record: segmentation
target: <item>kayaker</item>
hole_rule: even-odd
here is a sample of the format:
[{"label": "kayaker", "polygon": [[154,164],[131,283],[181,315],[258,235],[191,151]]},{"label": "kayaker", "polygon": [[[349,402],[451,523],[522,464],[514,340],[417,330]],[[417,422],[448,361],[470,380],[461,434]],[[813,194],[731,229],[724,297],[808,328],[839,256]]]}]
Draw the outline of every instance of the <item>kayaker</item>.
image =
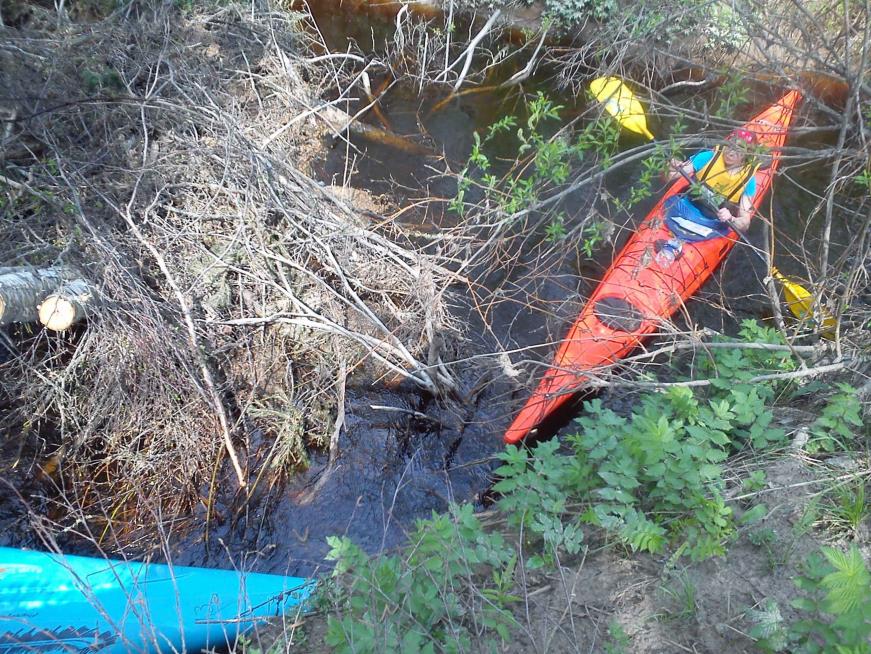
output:
[{"label": "kayaker", "polygon": [[743,232],[748,229],[753,208],[752,200],[756,192],[755,173],[759,166],[750,155],[758,141],[755,133],[744,128],[733,131],[727,139],[724,146],[702,151],[685,161],[674,160],[670,162],[667,177],[671,182],[684,175],[693,179],[693,183],[687,191],[671,198],[665,204],[666,221],[677,236],[689,241],[696,241],[727,234],[730,228]]}]

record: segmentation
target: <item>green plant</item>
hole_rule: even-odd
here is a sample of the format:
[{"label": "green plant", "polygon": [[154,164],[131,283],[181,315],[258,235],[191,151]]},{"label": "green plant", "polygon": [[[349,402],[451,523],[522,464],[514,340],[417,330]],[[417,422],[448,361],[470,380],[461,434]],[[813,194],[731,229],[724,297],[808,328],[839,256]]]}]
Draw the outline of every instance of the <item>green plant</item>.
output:
[{"label": "green plant", "polygon": [[698,610],[697,599],[697,587],[686,572],[672,572],[659,589],[671,606],[669,611],[671,616],[676,619],[683,619],[693,617]]},{"label": "green plant", "polygon": [[670,161],[675,158],[682,159],[680,155],[680,149],[673,137],[678,134],[685,127],[679,122],[672,125],[672,138],[667,142],[657,142],[654,146],[652,153],[642,161],[640,175],[629,191],[627,199],[623,200],[614,199],[615,208],[627,211],[652,195],[653,182],[662,176],[663,172],[667,170]]},{"label": "green plant", "polygon": [[[605,167],[617,149],[620,128],[610,120],[604,118],[587,125],[574,140],[555,130],[562,108],[540,92],[525,104],[526,118],[521,123],[516,116],[507,116],[492,124],[483,135],[474,133],[472,149],[466,165],[458,176],[457,192],[448,209],[462,216],[469,210],[470,200],[484,197],[486,207],[511,215],[532,207],[568,181],[573,162],[586,157],[595,157],[595,165]],[[564,239],[568,232],[564,214],[558,214],[547,223],[544,236],[551,244]],[[582,247],[591,257],[593,248],[604,240],[605,226],[597,222],[588,227]],[[509,166],[502,164],[506,157],[491,156],[491,149],[496,147],[496,136],[501,150],[516,148],[516,156]]]},{"label": "green plant", "polygon": [[719,462],[726,458],[728,416],[723,413],[724,407],[703,407],[696,403],[689,388],[675,388],[664,394],[651,394],[643,400],[642,409],[628,420],[603,407],[598,399],[586,404],[585,415],[578,420],[580,432],[568,437],[575,450],[579,470],[591,470],[587,483],[593,485],[590,506],[582,518],[615,533],[634,550],[662,551],[669,535],[689,541],[689,555],[698,558],[722,551],[719,544],[731,530],[729,516],[731,511],[722,500]]},{"label": "green plant", "polygon": [[567,234],[565,227],[563,214],[559,214],[551,220],[546,229],[546,237],[548,241],[555,243],[565,238]]},{"label": "green plant", "polygon": [[[718,3],[709,7],[707,20],[703,21],[700,27],[706,38],[705,46],[709,49],[723,49],[731,52],[741,47],[750,38],[740,15],[733,5]],[[732,75],[728,79],[732,79]]]},{"label": "green plant", "polygon": [[795,548],[796,540],[790,541],[784,538],[779,538],[777,534],[773,529],[765,527],[759,527],[748,532],[747,536],[750,543],[759,548],[765,553],[768,570],[772,572],[786,565],[791,558]]},{"label": "green plant", "polygon": [[617,0],[545,0],[545,16],[554,20],[561,28],[566,29],[584,21],[590,16],[599,21],[604,21],[611,17],[617,9]]},{"label": "green plant", "polygon": [[335,613],[328,617],[326,643],[339,652],[426,651],[465,652],[471,648],[473,634],[480,631],[494,633],[504,640],[508,638],[508,628],[515,623],[505,605],[515,599],[507,591],[513,584],[514,551],[499,534],[486,533],[470,505],[451,506],[449,513],[418,521],[409,541],[399,554],[370,557],[348,538],[331,537],[328,558],[336,562],[334,577],[337,593]]},{"label": "green plant", "polygon": [[563,548],[570,554],[578,553],[583,541],[583,533],[577,520],[567,517],[567,497],[583,488],[588,471],[580,468],[575,458],[558,454],[559,441],[553,440],[539,444],[530,454],[527,450],[511,446],[496,456],[504,463],[495,471],[502,479],[493,486],[495,491],[503,494],[498,503],[499,509],[508,516],[509,523],[541,539],[545,545],[543,552],[532,556],[526,564],[531,568],[541,567],[553,561],[553,556],[559,548]]},{"label": "green plant", "polygon": [[724,74],[725,81],[721,84],[717,91],[717,95],[718,103],[714,112],[717,117],[723,118],[727,118],[733,115],[736,107],[748,101],[749,89],[743,76],[727,70]]},{"label": "green plant", "polygon": [[871,514],[871,507],[866,500],[866,491],[864,479],[850,483],[839,485],[832,489],[827,495],[827,500],[825,504],[825,521],[837,534],[845,534],[855,538],[863,521]]},{"label": "green plant", "polygon": [[837,385],[838,391],[830,397],[820,416],[810,427],[811,437],[805,447],[806,451],[813,454],[822,451],[830,452],[838,450],[845,451],[849,449],[847,442],[854,438],[854,429],[865,427],[861,415],[861,405],[858,398],[856,389],[848,384],[841,383]]},{"label": "green plant", "polygon": [[600,221],[592,220],[584,227],[581,248],[588,257],[592,257],[595,249],[606,240],[608,231],[610,229],[610,225],[604,221]]},{"label": "green plant", "polygon": [[868,654],[871,649],[871,576],[859,550],[855,545],[845,552],[829,547],[822,548],[823,558],[816,556],[810,558],[804,575],[796,579],[796,585],[807,594],[792,602],[793,607],[809,615],[790,627],[790,641],[796,644],[792,651],[804,653],[833,652],[840,654]]},{"label": "green plant", "polygon": [[[772,416],[766,401],[774,395],[772,387],[748,382],[762,364],[786,368],[792,360],[775,351],[717,348],[711,366],[721,374],[706,396],[688,387],[673,387],[664,392],[647,394],[629,418],[604,408],[599,399],[587,403],[576,433],[566,438],[574,453],[561,455],[557,442],[542,443],[531,453],[511,447],[500,455],[503,465],[496,471],[502,478],[493,489],[504,494],[498,507],[510,516],[511,523],[545,542],[545,554],[531,558],[532,566],[546,565],[559,547],[573,553],[581,546],[581,530],[569,504],[581,505],[580,521],[603,528],[633,550],[661,552],[670,541],[694,560],[721,554],[735,528],[732,512],[723,499],[724,482],[720,465],[733,450],[749,441],[758,449],[779,445],[784,437],[782,431],[771,427]],[[746,339],[776,338],[773,334],[748,322],[742,331]],[[750,524],[767,514],[767,508],[761,504],[744,513],[742,524]],[[764,485],[764,473],[751,474],[748,484]],[[741,366],[753,366],[752,372]]]},{"label": "green plant", "polygon": [[624,654],[629,651],[631,643],[631,639],[621,624],[615,619],[610,622],[608,628],[608,639],[603,646],[603,651],[607,654]]},{"label": "green plant", "polygon": [[[784,372],[795,369],[795,362],[789,352],[736,347],[732,348],[716,348],[711,357],[702,361],[701,370],[712,376],[712,397],[727,401],[734,411],[736,428],[733,433],[739,442],[743,442],[760,451],[785,444],[787,434],[781,429],[772,427],[773,415],[766,407],[774,401],[779,389],[775,384],[752,383],[752,378],[765,371]],[[780,345],[784,344],[782,336],[775,329],[762,326],[751,320],[743,320],[739,335],[745,342]]]},{"label": "green plant", "polygon": [[780,652],[784,650],[789,642],[789,636],[779,607],[776,601],[770,598],[766,598],[759,609],[753,608],[746,611],[745,615],[753,623],[753,627],[749,630],[749,635],[756,640],[757,647],[766,652]]},{"label": "green plant", "polygon": [[752,472],[742,481],[742,490],[746,493],[755,493],[762,490],[766,487],[767,479],[766,471],[760,469]]}]

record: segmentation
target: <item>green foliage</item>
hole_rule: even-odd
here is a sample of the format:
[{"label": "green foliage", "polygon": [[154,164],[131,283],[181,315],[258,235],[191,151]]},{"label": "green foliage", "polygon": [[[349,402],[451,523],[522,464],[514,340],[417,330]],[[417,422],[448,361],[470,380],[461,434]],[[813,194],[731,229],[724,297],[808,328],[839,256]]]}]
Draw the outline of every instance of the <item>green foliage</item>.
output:
[{"label": "green foliage", "polygon": [[765,598],[760,609],[749,609],[746,614],[754,624],[749,633],[752,638],[756,639],[757,646],[765,652],[779,652],[785,649],[789,641],[788,635],[780,609],[776,601],[770,598]]},{"label": "green foliage", "polygon": [[546,229],[546,237],[548,241],[555,243],[564,239],[567,234],[565,227],[563,214],[560,214],[553,218]]},{"label": "green foliage", "polygon": [[[552,19],[558,26],[567,29],[592,17],[599,21],[604,21],[614,15],[618,7],[616,0],[545,0],[545,17]],[[531,0],[526,1],[531,5]]]},{"label": "green foliage", "polygon": [[871,654],[871,576],[858,548],[853,546],[846,552],[828,547],[822,548],[823,557],[816,555],[809,558],[805,567],[805,574],[796,579],[795,584],[806,594],[791,603],[794,608],[805,614],[804,618],[789,626],[786,632],[785,643],[778,642],[780,649],[763,644],[763,651],[787,651],[805,654],[829,653],[844,654]]},{"label": "green foliage", "polygon": [[871,507],[866,500],[866,491],[864,478],[850,483],[838,485],[828,494],[825,508],[826,520],[837,534],[845,533],[852,538],[856,536],[862,523],[871,513]]},{"label": "green foliage", "polygon": [[[518,527],[546,542],[548,552],[562,548],[572,553],[581,545],[581,531],[566,508],[573,502],[584,507],[580,521],[601,527],[635,551],[661,552],[671,542],[694,560],[722,554],[735,528],[731,508],[726,505],[721,464],[732,451],[747,444],[762,450],[781,445],[785,437],[782,431],[771,427],[772,415],[767,403],[774,397],[774,388],[748,380],[766,366],[784,369],[793,365],[788,353],[736,348],[714,348],[714,358],[709,365],[720,374],[705,395],[682,385],[646,395],[629,418],[605,408],[599,399],[587,403],[577,432],[566,439],[574,453],[561,455],[557,441],[542,443],[531,453],[512,447],[500,455],[503,465],[496,471],[502,478],[493,489],[504,494],[498,505]],[[754,342],[778,339],[777,333],[747,322],[742,329],[743,337]],[[767,515],[767,508],[761,504],[744,513],[742,524],[750,524]],[[748,485],[765,486],[764,472],[749,477]],[[547,558],[534,559],[533,565],[547,564]]]},{"label": "green foliage", "polygon": [[528,114],[525,125],[516,129],[517,153],[524,162],[502,177],[497,177],[490,159],[484,152],[485,147],[498,135],[510,133],[517,125],[517,119],[512,116],[504,117],[489,127],[484,138],[475,132],[473,148],[466,167],[460,174],[457,195],[450,205],[451,210],[462,215],[465,211],[466,192],[474,185],[483,190],[485,197],[506,213],[512,214],[534,204],[547,187],[564,183],[568,179],[571,149],[565,138],[546,138],[544,134],[548,122],[558,120],[562,106],[556,105],[540,92],[527,105]]},{"label": "green foliage", "polygon": [[[731,348],[716,348],[711,358],[702,361],[701,370],[712,376],[713,396],[729,403],[734,413],[735,436],[738,440],[760,450],[785,444],[786,436],[782,429],[772,427],[773,415],[765,407],[774,401],[779,388],[773,384],[752,383],[753,378],[766,372],[790,371],[796,367],[790,352],[735,347]],[[744,320],[739,335],[745,342],[779,345],[784,343],[779,332],[773,328],[764,327],[751,320]]]},{"label": "green foliage", "polygon": [[849,450],[847,443],[854,439],[854,430],[864,426],[861,414],[862,408],[858,398],[856,389],[848,384],[841,383],[837,385],[838,391],[829,399],[820,416],[811,427],[811,437],[805,447],[809,453],[841,451]]},{"label": "green foliage", "polygon": [[734,115],[737,106],[744,104],[748,101],[749,90],[743,76],[732,71],[724,71],[724,76],[725,80],[717,90],[717,96],[718,102],[714,111],[714,115],[721,118],[728,118]]},{"label": "green foliage", "polygon": [[762,490],[766,487],[767,479],[766,471],[760,469],[752,472],[742,482],[742,490],[747,493],[754,493]]},{"label": "green foliage", "polygon": [[398,554],[370,558],[348,538],[330,537],[328,559],[336,561],[334,578],[339,593],[337,614],[329,615],[326,642],[338,652],[380,652],[385,651],[456,652],[470,650],[473,633],[486,629],[506,641],[513,620],[505,605],[516,599],[507,592],[513,584],[514,550],[500,535],[485,532],[471,505],[452,506],[449,513],[418,521],[407,546]]},{"label": "green foliage", "polygon": [[575,151],[579,156],[594,155],[598,158],[601,168],[606,169],[610,164],[611,158],[617,153],[620,134],[620,125],[609,115],[603,115],[602,117],[586,125],[576,138]]},{"label": "green foliage", "polygon": [[708,6],[707,15],[707,20],[703,21],[700,27],[706,38],[706,45],[708,49],[719,49],[729,51],[735,51],[747,42],[749,36],[740,16],[732,4],[725,3],[716,3]]},{"label": "green foliage", "polygon": [[613,620],[609,623],[608,630],[608,638],[602,647],[605,654],[625,654],[630,651],[631,639],[621,624],[617,620]]},{"label": "green foliage", "polygon": [[595,249],[606,240],[606,235],[610,227],[606,222],[601,221],[591,220],[585,227],[583,231],[583,239],[581,248],[588,257],[592,257]]},{"label": "green foliage", "polygon": [[670,613],[673,618],[681,619],[694,617],[698,609],[697,600],[697,587],[687,573],[684,571],[679,573],[671,573],[660,589],[670,605]]},{"label": "green foliage", "polygon": [[[573,162],[588,158],[605,168],[617,150],[619,127],[612,120],[604,118],[587,125],[574,140],[554,131],[563,107],[555,104],[540,92],[527,103],[525,121],[521,124],[515,116],[507,116],[492,124],[482,136],[476,132],[467,164],[459,175],[456,195],[449,204],[449,209],[462,216],[467,212],[469,199],[483,197],[485,206],[512,215],[535,205],[555,190],[568,182]],[[594,248],[603,241],[608,226],[600,222],[592,222],[586,227],[582,248],[590,257]],[[550,220],[545,229],[545,237],[551,244],[563,240],[568,233],[564,214],[558,214]],[[511,138],[516,148],[516,159],[507,172],[500,159],[488,153],[495,146],[497,137],[502,149]]]},{"label": "green foliage", "polygon": [[653,152],[641,162],[641,173],[629,192],[626,200],[615,199],[614,203],[617,208],[628,211],[652,195],[652,190],[655,180],[659,179],[668,168],[669,163],[673,158],[682,159],[680,149],[673,137],[679,134],[686,127],[681,123],[677,122],[672,127],[672,138],[667,142],[658,142],[654,145]]},{"label": "green foliage", "polygon": [[571,554],[577,553],[584,539],[578,520],[565,517],[567,513],[567,498],[583,489],[590,472],[576,458],[558,454],[559,441],[554,440],[541,443],[530,454],[528,450],[510,446],[503,452],[497,455],[503,464],[494,472],[502,478],[492,488],[503,495],[498,504],[498,509],[507,515],[510,524],[541,539],[546,546],[543,552],[530,558],[527,565],[532,568],[540,567],[553,561],[553,556],[561,547]]},{"label": "green foliage", "polygon": [[649,395],[643,400],[641,409],[628,420],[603,407],[600,400],[588,402],[584,416],[578,420],[582,431],[569,437],[579,459],[595,469],[594,501],[584,517],[587,521],[613,531],[633,549],[660,552],[669,537],[687,542],[687,552],[693,559],[723,553],[722,543],[731,532],[730,510],[722,499],[723,484],[719,465],[726,457],[733,414],[725,404],[699,405],[689,387],[675,387],[666,393]]}]

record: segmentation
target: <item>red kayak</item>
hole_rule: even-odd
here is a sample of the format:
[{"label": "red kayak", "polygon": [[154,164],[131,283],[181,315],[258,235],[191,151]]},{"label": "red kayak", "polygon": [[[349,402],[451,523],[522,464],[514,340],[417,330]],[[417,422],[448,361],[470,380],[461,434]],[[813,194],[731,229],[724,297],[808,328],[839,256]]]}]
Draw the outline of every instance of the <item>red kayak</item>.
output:
[{"label": "red kayak", "polygon": [[[655,255],[675,235],[665,226],[662,208],[665,201],[687,187],[687,181],[681,179],[675,182],[651,211],[611,265],[558,349],[552,365],[504,435],[505,443],[516,444],[535,430],[542,421],[567,402],[581,389],[595,370],[619,361],[655,330],[701,287],[727,255],[738,239],[736,232],[699,241],[683,243],[679,256],[671,262]],[[753,201],[755,211],[760,205],[770,187],[780,161],[780,150],[785,140],[794,109],[801,96],[797,91],[791,91],[747,123],[745,129],[755,133],[760,147],[767,148],[771,164],[755,173],[757,189]]]}]

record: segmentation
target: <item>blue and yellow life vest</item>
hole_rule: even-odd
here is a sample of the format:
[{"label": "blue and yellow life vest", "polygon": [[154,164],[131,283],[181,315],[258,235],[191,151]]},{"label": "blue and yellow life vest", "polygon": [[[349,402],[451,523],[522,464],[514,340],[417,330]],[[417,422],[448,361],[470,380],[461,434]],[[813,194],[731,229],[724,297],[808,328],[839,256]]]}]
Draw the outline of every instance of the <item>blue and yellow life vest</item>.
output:
[{"label": "blue and yellow life vest", "polygon": [[[760,165],[749,163],[734,172],[727,169],[721,147],[716,147],[712,159],[696,173],[696,180],[701,186],[701,193],[705,196],[706,204],[712,207],[727,206],[737,206],[746,185],[757,171]],[[689,195],[693,197],[692,189]]]}]

